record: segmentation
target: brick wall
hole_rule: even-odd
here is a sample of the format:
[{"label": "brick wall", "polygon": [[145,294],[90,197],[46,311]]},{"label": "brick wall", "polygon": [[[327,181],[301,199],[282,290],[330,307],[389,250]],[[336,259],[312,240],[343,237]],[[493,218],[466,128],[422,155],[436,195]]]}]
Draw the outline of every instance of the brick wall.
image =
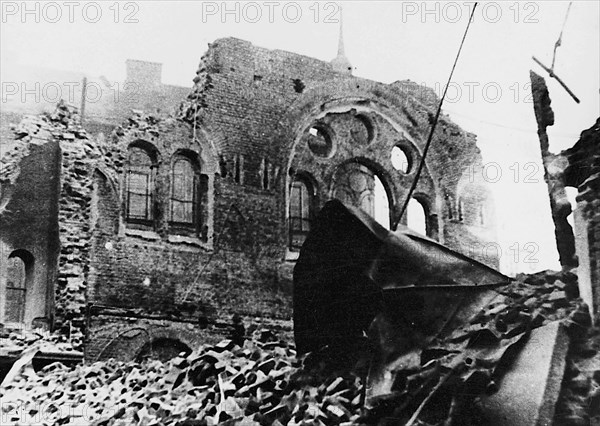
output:
[{"label": "brick wall", "polygon": [[[291,277],[293,262],[289,263],[287,209],[291,179],[298,172],[310,174],[319,190],[317,208],[331,196],[333,182],[345,165],[358,161],[381,179],[391,200],[390,221],[400,220],[398,216],[426,140],[437,99],[432,91],[417,91],[411,82],[399,82],[389,85],[334,72],[330,64],[293,53],[258,48],[245,41],[230,38],[215,41],[202,58],[191,94],[181,104],[178,114],[135,112],[108,137],[96,137],[92,143],[75,118],[60,110],[51,123],[62,153],[60,191],[54,199],[58,204],[56,223],[60,233],[55,295],[56,326],[65,332],[68,325],[75,328],[77,338],[86,333],[86,358],[90,360],[118,351],[134,356],[146,342],[142,335],[161,337],[153,330],[166,326],[169,339],[179,340],[189,346],[224,336],[233,313],[241,314],[249,328],[262,324],[288,332],[292,328]],[[481,207],[489,208],[491,200],[480,176],[481,157],[473,136],[442,116],[415,196],[427,206],[430,235],[467,254],[464,243],[486,242],[493,237],[493,220],[481,225],[475,219]],[[183,150],[197,157],[201,172],[209,178],[203,208],[206,232],[181,235],[168,224],[172,158]],[[142,143],[156,155],[153,224],[140,227],[127,223],[125,215],[125,173],[129,146]],[[309,147],[309,129],[316,124],[328,130],[334,150],[323,158],[315,156]],[[390,158],[393,146],[403,147],[412,161],[406,175],[393,168]],[[456,210],[459,199],[467,205],[459,221]]]},{"label": "brick wall", "polygon": [[[8,257],[16,250],[30,252],[33,262],[32,268],[28,273],[24,322],[26,326],[30,326],[33,319],[44,317],[51,324],[53,311],[51,291],[47,293],[47,285],[51,286],[55,279],[58,250],[57,239],[58,235],[57,220],[58,180],[60,173],[60,151],[59,144],[53,140],[43,120],[37,118],[33,118],[21,124],[17,130],[17,138],[12,149],[7,152],[0,163],[0,291],[4,291],[6,283],[6,268]],[[0,302],[0,312],[4,312],[4,296]]]},{"label": "brick wall", "polygon": [[[398,220],[400,204],[406,194],[424,146],[437,98],[430,90],[416,91],[410,81],[387,85],[334,72],[330,64],[292,53],[258,48],[245,41],[230,38],[215,41],[202,58],[191,95],[181,104],[179,119],[163,114],[135,115],[122,127],[117,129],[103,148],[109,184],[99,177],[96,190],[98,219],[94,232],[90,279],[90,303],[161,315],[174,323],[189,321],[226,322],[234,312],[252,318],[270,318],[286,322],[291,318],[291,263],[286,261],[288,241],[287,207],[290,176],[297,172],[310,173],[319,189],[317,208],[331,196],[332,179],[341,166],[355,160],[372,169],[383,182],[391,199],[391,221]],[[170,158],[182,147],[202,154],[210,181],[208,237],[205,242],[182,240],[172,235],[159,207],[155,227],[149,232],[132,232],[123,215],[123,168],[129,144],[139,139],[150,143],[156,148],[160,158],[157,175],[157,196],[164,203],[168,195]],[[481,158],[473,137],[442,116],[417,192],[420,200],[426,203],[432,235],[469,255],[470,243],[486,242],[493,237],[493,221],[480,225],[475,218],[479,204],[489,209],[490,198],[479,178]],[[336,152],[328,158],[316,158],[308,148],[307,131],[315,122],[330,128]],[[405,147],[410,156],[413,170],[405,175],[391,167],[391,150],[396,144]],[[457,220],[456,203],[465,196],[465,219]],[[498,264],[493,256],[478,256],[491,265]],[[91,342],[91,351],[98,351],[99,343]]]},{"label": "brick wall", "polygon": [[[411,148],[414,154],[414,169],[425,143],[438,100],[432,91],[409,81],[398,82],[388,85],[332,71],[330,64],[293,53],[263,49],[241,40],[229,38],[215,41],[202,58],[195,81],[195,88],[181,108],[183,119],[204,129],[221,157],[227,171],[231,173],[234,157],[241,155],[244,160],[244,185],[261,188],[261,168],[265,158],[277,167],[273,184],[277,207],[272,220],[283,224],[281,243],[285,244],[285,218],[290,169],[308,172],[323,184],[319,199],[326,201],[333,171],[342,164],[352,159],[362,160],[377,172],[393,198],[392,222],[397,221],[403,199],[412,176],[403,176],[390,167],[390,147],[399,142]],[[475,143],[475,136],[464,131],[443,115],[437,127],[418,192],[429,202],[430,219],[439,231],[439,240],[453,244],[454,229],[464,229],[477,241],[495,241],[492,201],[481,177],[481,155]],[[338,147],[333,156],[324,160],[316,159],[307,151],[305,136],[307,129],[315,123],[331,123]],[[371,121],[375,133],[373,141],[367,145],[352,141],[352,130],[348,127],[356,114]],[[465,197],[467,218],[444,232],[444,223],[452,219],[449,210],[455,210],[460,197]],[[476,224],[475,216],[480,204],[489,213],[487,225]],[[497,259],[488,258],[486,263],[497,266]],[[460,184],[466,175],[471,185]],[[463,250],[461,245],[453,245],[458,250]]]},{"label": "brick wall", "polygon": [[[33,274],[31,286],[26,293],[27,309],[25,326],[29,326],[33,317],[45,317],[53,329],[69,338],[77,349],[82,345],[86,322],[85,314],[87,282],[87,271],[89,267],[90,224],[89,213],[93,166],[100,154],[96,147],[91,144],[74,111],[61,102],[54,113],[25,119],[14,132],[18,141],[15,150],[3,158],[3,172],[14,170],[4,177],[3,185],[14,186],[14,191],[1,217],[3,251],[21,249],[29,251],[33,256]],[[5,263],[5,257],[4,252],[1,261]]]},{"label": "brick wall", "polygon": [[600,313],[600,164],[598,160],[600,156],[600,117],[593,126],[583,131],[577,143],[571,148],[560,154],[568,159],[568,165],[564,172],[564,185],[578,188],[577,205],[575,212],[575,220],[576,252],[579,263],[577,271],[581,295],[585,302],[589,305],[592,316],[597,318]]}]

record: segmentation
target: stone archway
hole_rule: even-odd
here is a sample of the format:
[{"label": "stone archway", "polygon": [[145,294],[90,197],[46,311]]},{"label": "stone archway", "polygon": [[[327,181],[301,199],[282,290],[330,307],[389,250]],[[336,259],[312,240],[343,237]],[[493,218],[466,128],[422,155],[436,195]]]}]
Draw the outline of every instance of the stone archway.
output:
[{"label": "stone archway", "polygon": [[331,184],[331,198],[335,198],[347,204],[360,208],[377,220],[383,226],[389,229],[390,225],[390,211],[391,205],[385,184],[373,169],[357,161],[350,161],[338,167],[333,176]]},{"label": "stone archway", "polygon": [[189,346],[177,339],[164,337],[162,338],[157,338],[145,344],[136,355],[136,361],[139,362],[146,360],[152,360],[156,359],[165,362],[177,356],[182,352],[187,355],[192,352]]}]

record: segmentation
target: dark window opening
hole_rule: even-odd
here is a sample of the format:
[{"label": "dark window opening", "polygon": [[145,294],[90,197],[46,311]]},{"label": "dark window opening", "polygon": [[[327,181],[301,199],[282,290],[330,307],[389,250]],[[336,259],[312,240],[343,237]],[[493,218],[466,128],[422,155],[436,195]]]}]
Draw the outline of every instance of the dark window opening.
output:
[{"label": "dark window opening", "polygon": [[26,303],[28,282],[33,264],[33,257],[29,252],[22,250],[17,250],[11,254],[7,260],[6,279],[5,304],[4,322],[21,324],[25,322]]},{"label": "dark window opening", "polygon": [[186,356],[191,353],[191,349],[185,344],[178,340],[169,338],[159,338],[145,344],[138,353],[136,357],[136,362],[142,362],[150,360],[158,360],[165,362],[176,357],[182,353]]},{"label": "dark window opening", "polygon": [[270,189],[270,185],[269,166],[269,162],[266,160],[263,161],[262,179],[262,183],[263,189],[267,190]]},{"label": "dark window opening", "polygon": [[234,181],[239,184],[243,184],[243,157],[240,155],[236,155],[234,159]]},{"label": "dark window opening", "polygon": [[292,184],[290,190],[289,223],[289,232],[290,240],[289,244],[290,250],[296,251],[300,249],[306,238],[310,230],[310,226],[312,209],[312,188],[308,183],[302,180],[295,180]]},{"label": "dark window opening", "polygon": [[202,215],[201,204],[205,198],[208,186],[208,175],[199,175],[198,170],[191,160],[183,156],[178,156],[173,164],[171,178],[171,196],[169,221],[171,229],[192,231],[196,234],[201,233],[202,223]]},{"label": "dark window opening", "polygon": [[450,196],[446,194],[445,196],[446,212],[447,210],[448,219],[452,220],[454,216],[453,210],[454,210],[453,202]]},{"label": "dark window opening", "polygon": [[220,173],[222,178],[223,178],[227,177],[228,173],[227,163],[225,158],[222,156],[220,156],[219,161]]},{"label": "dark window opening", "polygon": [[206,242],[208,238],[208,227],[207,223],[208,209],[208,197],[209,177],[205,174],[200,174],[200,214],[198,219],[200,228],[200,238]]},{"label": "dark window opening", "polygon": [[333,152],[333,144],[330,136],[322,127],[318,126],[313,126],[308,129],[308,144],[309,148],[314,155],[318,157],[326,158],[331,156]]},{"label": "dark window opening", "polygon": [[302,81],[301,79],[292,79],[295,92],[297,93],[301,93],[304,91],[305,85]]},{"label": "dark window opening", "polygon": [[126,178],[126,192],[127,196],[126,205],[126,220],[131,223],[136,223],[149,226],[151,225],[154,217],[153,206],[154,178],[155,172],[155,166],[149,154],[143,149],[135,147],[130,149],[128,166]]}]

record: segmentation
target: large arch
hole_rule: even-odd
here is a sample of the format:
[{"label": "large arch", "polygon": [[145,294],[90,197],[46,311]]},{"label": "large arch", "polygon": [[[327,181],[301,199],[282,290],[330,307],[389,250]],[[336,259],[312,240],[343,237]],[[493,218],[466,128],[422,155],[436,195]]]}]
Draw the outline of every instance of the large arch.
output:
[{"label": "large arch", "polygon": [[[375,114],[391,126],[400,138],[392,143],[408,147],[413,151],[414,155],[411,159],[414,165],[421,157],[427,130],[430,124],[421,116],[417,117],[409,116],[406,108],[408,104],[415,102],[408,93],[393,85],[387,85],[383,91],[383,84],[350,76],[336,81],[335,84],[327,83],[318,84],[303,92],[283,113],[274,137],[285,142],[283,160],[287,170],[293,170],[292,166],[297,152],[298,145],[303,137],[303,133],[314,123],[331,113],[345,113],[353,111],[358,115]],[[443,230],[442,216],[436,213],[442,205],[439,176],[434,177],[427,159],[417,190],[431,194],[434,201],[429,204],[432,219],[437,221],[432,229]],[[400,209],[408,183],[399,184],[400,179],[393,178],[386,181],[394,200],[391,213],[392,223],[399,221]],[[282,209],[285,213],[289,208],[289,179],[283,185],[284,196]],[[416,167],[412,167],[404,176],[404,180],[413,179]],[[390,167],[388,172],[392,175],[398,170]]]},{"label": "large arch", "polygon": [[92,361],[97,361],[112,358],[122,361],[130,361],[145,358],[158,348],[155,352],[160,352],[164,355],[175,356],[180,352],[190,351],[206,342],[206,335],[194,328],[190,329],[181,324],[172,324],[168,327],[156,323],[152,324],[128,324],[122,323],[116,324],[108,322],[107,324],[91,331],[94,336],[94,343],[99,346],[93,349]]},{"label": "large arch", "polygon": [[353,108],[360,112],[374,112],[384,117],[399,130],[403,131],[409,140],[419,147],[423,145],[426,138],[425,134],[415,127],[409,119],[402,112],[409,98],[406,93],[392,86],[386,85],[384,90],[383,84],[367,80],[362,80],[349,76],[344,80],[338,79],[335,84],[327,82],[316,85],[305,91],[296,101],[291,104],[282,115],[277,133],[280,140],[288,141],[287,152],[292,151],[297,141],[294,136],[299,134],[312,120],[329,112],[343,112]]},{"label": "large arch", "polygon": [[[357,116],[374,115],[392,128],[396,135],[394,140],[390,140],[387,155],[390,164],[385,167],[380,165],[373,169],[381,181],[385,183],[387,195],[390,201],[390,220],[392,224],[399,221],[400,209],[408,188],[415,174],[416,167],[411,167],[405,172],[400,171],[392,166],[391,158],[393,147],[398,146],[412,151],[411,161],[413,166],[421,159],[424,136],[421,128],[416,128],[414,122],[402,114],[404,98],[401,93],[391,90],[392,94],[384,94],[377,83],[365,81],[341,82],[342,87],[333,85],[321,85],[306,92],[288,108],[287,113],[280,122],[278,139],[288,141],[287,149],[286,170],[292,172],[299,145],[304,137],[304,133],[329,114],[338,114],[351,113]],[[436,215],[440,202],[439,182],[431,173],[427,160],[417,190],[430,194],[434,201],[428,204],[432,214],[431,218],[441,222],[441,215]],[[334,153],[318,160],[322,163],[326,161],[337,162],[349,160],[347,156],[342,158]],[[284,187],[284,212],[289,210],[289,178]],[[366,167],[374,168],[367,162],[379,159],[370,157],[367,149],[366,153],[353,152],[354,156],[364,157]],[[443,229],[442,223],[435,223],[432,229]],[[340,97],[340,92],[345,94]]]},{"label": "large arch", "polygon": [[[389,229],[392,220],[392,213],[394,202],[394,196],[390,188],[389,179],[381,166],[368,159],[354,158],[337,165],[329,186],[329,198],[336,198],[346,203],[362,209],[373,217],[383,226]],[[378,185],[382,185],[383,195],[378,190]],[[380,197],[384,199],[380,205]]]},{"label": "large arch", "polygon": [[143,345],[135,356],[135,361],[140,362],[147,360],[154,360],[156,359],[165,362],[177,356],[183,352],[186,356],[193,351],[189,346],[177,339],[166,337],[160,337],[152,340]]}]

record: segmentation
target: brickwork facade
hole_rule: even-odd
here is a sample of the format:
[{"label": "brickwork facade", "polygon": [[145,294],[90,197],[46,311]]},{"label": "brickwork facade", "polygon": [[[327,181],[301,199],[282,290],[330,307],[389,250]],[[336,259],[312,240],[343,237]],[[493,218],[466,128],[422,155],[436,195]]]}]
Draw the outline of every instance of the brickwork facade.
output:
[{"label": "brickwork facade", "polygon": [[[387,225],[407,220],[399,217],[425,143],[438,100],[432,91],[405,80],[388,85],[334,71],[331,64],[293,53],[263,49],[241,40],[229,38],[215,41],[201,60],[190,96],[183,100],[176,115],[136,112],[108,137],[89,138],[76,124],[63,124],[61,116],[52,121],[47,150],[57,142],[54,166],[56,191],[41,195],[56,207],[45,226],[55,230],[46,244],[52,257],[48,262],[48,315],[54,327],[75,337],[85,336],[86,359],[91,360],[120,354],[134,359],[152,340],[179,341],[187,348],[228,335],[232,314],[239,314],[248,328],[264,325],[290,333],[292,324],[291,275],[297,250],[295,237],[308,229],[311,216],[331,197],[338,197],[369,210],[381,195]],[[496,239],[490,196],[481,175],[481,157],[474,137],[442,115],[414,197],[424,210],[427,234],[455,249],[497,267],[498,259],[476,249]],[[193,200],[179,197],[177,182],[193,182]],[[191,171],[190,181],[182,180],[176,165],[181,159]],[[405,165],[394,165],[391,155],[396,147],[403,153]],[[22,182],[10,202],[18,202],[24,186],[32,182]],[[142,173],[137,158],[144,157],[148,164]],[[15,234],[29,232],[21,228]]]}]

